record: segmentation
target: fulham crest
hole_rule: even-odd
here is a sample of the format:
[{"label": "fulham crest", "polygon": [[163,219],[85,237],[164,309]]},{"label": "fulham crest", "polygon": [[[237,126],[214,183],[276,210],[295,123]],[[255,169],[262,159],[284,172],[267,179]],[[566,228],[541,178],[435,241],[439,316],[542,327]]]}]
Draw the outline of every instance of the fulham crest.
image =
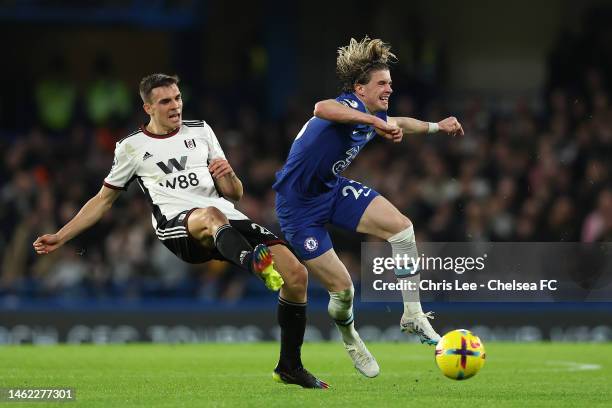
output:
[{"label": "fulham crest", "polygon": [[184,140],[184,142],[185,146],[189,149],[194,149],[196,146],[195,139],[186,139],[188,140]]}]

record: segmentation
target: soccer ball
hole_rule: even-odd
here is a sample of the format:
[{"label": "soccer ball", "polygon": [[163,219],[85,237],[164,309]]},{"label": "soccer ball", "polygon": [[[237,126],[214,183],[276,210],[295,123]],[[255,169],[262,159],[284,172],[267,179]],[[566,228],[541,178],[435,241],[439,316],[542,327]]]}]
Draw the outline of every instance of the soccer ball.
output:
[{"label": "soccer ball", "polygon": [[467,379],[473,376],[481,369],[485,362],[485,349],[480,339],[468,330],[458,329],[447,333],[441,338],[436,347],[435,356],[436,363],[444,375],[449,378],[457,380],[462,380]]}]

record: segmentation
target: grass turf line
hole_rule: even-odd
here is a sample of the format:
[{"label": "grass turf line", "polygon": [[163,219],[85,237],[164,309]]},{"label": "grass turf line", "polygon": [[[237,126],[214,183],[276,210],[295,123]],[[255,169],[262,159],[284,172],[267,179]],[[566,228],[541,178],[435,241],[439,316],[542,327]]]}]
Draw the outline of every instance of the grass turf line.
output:
[{"label": "grass turf line", "polygon": [[[435,366],[432,347],[406,343],[374,343],[369,346],[381,366],[381,375],[374,379],[367,379],[357,374],[340,343],[307,343],[303,350],[305,366],[322,379],[329,382],[333,388],[327,391],[307,390],[272,382],[271,373],[278,356],[278,345],[274,343],[244,344],[153,345],[145,344],[94,346],[7,346],[0,348],[1,374],[0,387],[40,388],[53,387],[70,387],[75,389],[77,402],[68,406],[106,407],[253,406],[277,407],[306,406],[344,407],[413,406],[457,407],[491,406],[502,407],[547,406],[553,407],[610,406],[612,377],[612,344],[524,344],[494,343],[486,344],[487,361],[482,371],[474,378],[462,382],[445,379]],[[31,404],[19,403],[18,406],[59,406],[55,403],[36,402]]]}]

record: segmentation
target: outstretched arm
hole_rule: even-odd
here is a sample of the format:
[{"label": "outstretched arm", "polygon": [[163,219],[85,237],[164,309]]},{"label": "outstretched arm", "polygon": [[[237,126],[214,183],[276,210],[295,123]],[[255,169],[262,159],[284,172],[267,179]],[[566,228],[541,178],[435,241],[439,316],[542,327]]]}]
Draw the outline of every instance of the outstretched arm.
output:
[{"label": "outstretched arm", "polygon": [[388,117],[388,122],[396,125],[401,128],[404,134],[412,134],[435,133],[439,131],[442,131],[452,136],[465,134],[461,125],[455,117],[449,117],[437,123],[432,124],[408,117]]},{"label": "outstretched arm", "polygon": [[112,189],[102,186],[101,190],[84,205],[74,218],[54,234],[46,234],[37,238],[33,245],[37,254],[47,254],[54,251],[79,234],[99,221],[105,212],[110,209],[113,203],[119,195],[121,191]]},{"label": "outstretched arm", "polygon": [[222,158],[216,158],[211,160],[208,167],[217,188],[222,195],[235,201],[239,201],[243,194],[243,186],[240,180],[236,175],[228,161]]},{"label": "outstretched arm", "polygon": [[314,116],[334,122],[350,124],[363,124],[373,126],[379,134],[387,138],[391,139],[400,133],[399,127],[394,124],[388,123],[381,119],[373,115],[361,112],[355,109],[350,108],[334,100],[330,99],[322,101],[316,103],[314,109]]}]

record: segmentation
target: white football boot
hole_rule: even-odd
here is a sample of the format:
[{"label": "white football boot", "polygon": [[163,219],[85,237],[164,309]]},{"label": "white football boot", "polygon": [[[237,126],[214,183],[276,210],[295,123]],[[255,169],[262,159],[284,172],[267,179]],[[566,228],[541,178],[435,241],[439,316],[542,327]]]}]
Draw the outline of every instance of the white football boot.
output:
[{"label": "white football boot", "polygon": [[353,361],[356,369],[366,377],[370,378],[375,377],[379,374],[380,370],[379,366],[376,360],[359,337],[358,336],[352,344],[344,343],[345,348]]},{"label": "white football boot", "polygon": [[404,314],[401,319],[400,324],[401,331],[408,334],[415,334],[419,339],[422,344],[435,345],[439,342],[440,336],[433,328],[429,322],[429,319],[434,319],[433,312],[428,312],[426,313],[421,313],[410,315]]}]

